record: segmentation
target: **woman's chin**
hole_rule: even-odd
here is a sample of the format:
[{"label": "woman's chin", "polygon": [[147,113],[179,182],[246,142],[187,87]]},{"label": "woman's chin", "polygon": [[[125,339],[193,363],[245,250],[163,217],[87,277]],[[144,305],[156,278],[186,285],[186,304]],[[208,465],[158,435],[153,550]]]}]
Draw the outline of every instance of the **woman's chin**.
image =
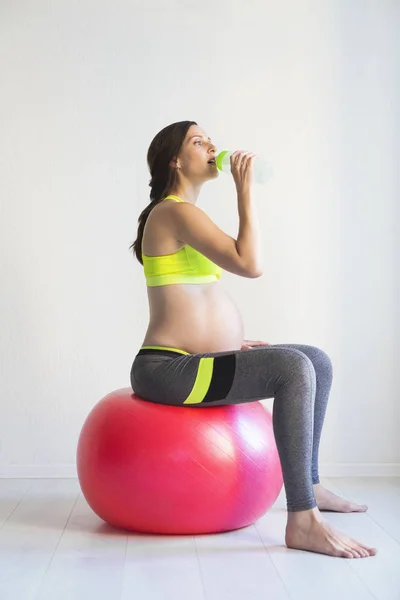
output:
[{"label": "woman's chin", "polygon": [[197,176],[196,179],[200,184],[200,182],[204,183],[218,178],[220,173],[218,169],[216,167],[215,169],[211,169],[203,175]]},{"label": "woman's chin", "polygon": [[210,179],[210,180],[218,178],[220,173],[218,169],[218,168],[215,167],[211,172],[209,175],[208,179]]}]

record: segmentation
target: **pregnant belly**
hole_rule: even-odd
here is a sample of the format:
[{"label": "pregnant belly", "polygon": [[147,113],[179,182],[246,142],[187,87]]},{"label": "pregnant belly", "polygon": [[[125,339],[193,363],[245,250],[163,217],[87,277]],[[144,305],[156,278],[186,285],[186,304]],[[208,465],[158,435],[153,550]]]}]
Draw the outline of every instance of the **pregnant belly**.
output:
[{"label": "pregnant belly", "polygon": [[[171,292],[175,295],[169,309],[164,303],[164,310],[152,311],[152,317],[143,345],[161,345],[179,348],[191,353],[215,352],[236,350],[240,350],[244,337],[244,324],[239,310],[229,295],[225,292],[220,284],[207,285],[207,290],[202,286],[197,295],[192,288],[186,295],[184,290],[189,286],[178,286],[182,289],[175,289]],[[178,301],[176,294],[184,293]]]},{"label": "pregnant belly", "polygon": [[217,303],[210,306],[209,312],[206,318],[206,324],[203,329],[204,335],[204,345],[210,348],[209,352],[215,352],[229,350],[240,350],[244,337],[244,327],[242,318],[238,309],[231,299],[226,295]]}]

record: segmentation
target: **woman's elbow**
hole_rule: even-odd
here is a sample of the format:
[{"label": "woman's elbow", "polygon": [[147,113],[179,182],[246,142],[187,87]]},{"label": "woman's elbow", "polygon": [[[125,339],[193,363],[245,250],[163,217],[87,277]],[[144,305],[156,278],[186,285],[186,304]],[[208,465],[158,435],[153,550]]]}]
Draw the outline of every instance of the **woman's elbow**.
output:
[{"label": "woman's elbow", "polygon": [[261,268],[257,268],[250,271],[248,277],[251,278],[257,278],[263,275],[263,271]]}]

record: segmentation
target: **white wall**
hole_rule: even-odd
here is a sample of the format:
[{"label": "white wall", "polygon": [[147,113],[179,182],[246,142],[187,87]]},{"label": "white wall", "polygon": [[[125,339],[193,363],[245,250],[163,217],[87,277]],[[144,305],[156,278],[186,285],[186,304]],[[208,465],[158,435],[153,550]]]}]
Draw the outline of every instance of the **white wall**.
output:
[{"label": "white wall", "polygon": [[[158,130],[175,120],[194,119],[222,146],[246,148],[268,156],[275,165],[274,181],[256,191],[263,234],[264,276],[252,281],[224,273],[223,284],[243,311],[247,338],[318,345],[330,354],[336,374],[321,445],[321,474],[400,474],[399,413],[400,382],[396,340],[399,336],[399,165],[399,3],[394,0],[230,1],[129,0],[1,2],[0,35],[1,126],[0,147],[0,320],[0,393],[2,412],[0,423],[0,476],[75,476],[76,443],[85,418],[96,402],[115,388],[128,387],[131,362],[142,341],[148,321],[147,299],[142,268],[127,249],[136,236],[137,217],[148,201],[147,147]],[[226,231],[236,237],[238,224],[234,184],[223,175],[205,187],[199,205]]]}]

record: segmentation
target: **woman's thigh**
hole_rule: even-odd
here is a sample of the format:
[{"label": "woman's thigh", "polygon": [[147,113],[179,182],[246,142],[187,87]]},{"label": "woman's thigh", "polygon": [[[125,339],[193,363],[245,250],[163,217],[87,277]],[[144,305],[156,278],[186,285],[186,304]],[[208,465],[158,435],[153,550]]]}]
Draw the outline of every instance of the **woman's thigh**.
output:
[{"label": "woman's thigh", "polygon": [[271,345],[236,351],[168,356],[162,356],[155,353],[136,357],[132,366],[131,377],[132,388],[141,398],[158,403],[194,407],[203,407],[250,402],[274,397],[277,391],[289,381],[297,381],[298,393],[313,393],[315,385],[315,372],[311,361],[306,355],[295,347],[284,345]]}]

